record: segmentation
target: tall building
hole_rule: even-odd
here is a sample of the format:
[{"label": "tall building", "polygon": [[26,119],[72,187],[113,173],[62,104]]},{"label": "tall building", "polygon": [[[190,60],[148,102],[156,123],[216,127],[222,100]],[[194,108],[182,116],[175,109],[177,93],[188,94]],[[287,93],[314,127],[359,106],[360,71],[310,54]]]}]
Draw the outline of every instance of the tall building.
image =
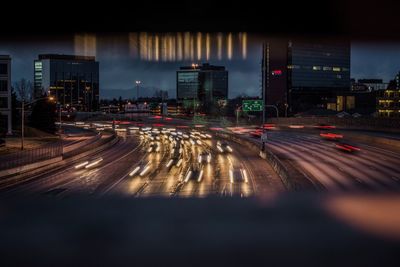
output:
[{"label": "tall building", "polygon": [[228,97],[228,71],[222,66],[215,66],[205,63],[201,65],[192,64],[192,66],[185,66],[180,68],[177,72],[177,99],[179,103],[188,102],[190,107],[192,102],[199,106],[194,109],[207,113],[211,113],[219,105],[225,101],[225,104]]},{"label": "tall building", "polygon": [[287,111],[294,113],[309,110],[315,108],[325,108],[329,99],[334,98],[338,92],[345,92],[350,90],[350,45],[347,43],[338,43],[323,41],[307,41],[276,39],[270,39],[265,44],[263,50],[262,73],[263,71],[263,88],[265,96],[265,103],[268,105],[274,105],[278,107],[281,116]]},{"label": "tall building", "polygon": [[95,61],[95,57],[85,56],[64,55],[52,54],[42,54],[34,62],[34,97],[39,98],[44,94],[48,94],[53,97],[62,105],[63,109],[71,109],[81,111],[95,111],[99,109],[99,62]]},{"label": "tall building", "polygon": [[3,133],[12,134],[12,124],[11,103],[11,60],[10,56],[6,55],[0,55],[0,124],[0,128]]},{"label": "tall building", "polygon": [[390,82],[386,89],[377,91],[377,106],[378,116],[383,117],[391,117],[400,118],[400,73],[398,73],[393,81]]}]

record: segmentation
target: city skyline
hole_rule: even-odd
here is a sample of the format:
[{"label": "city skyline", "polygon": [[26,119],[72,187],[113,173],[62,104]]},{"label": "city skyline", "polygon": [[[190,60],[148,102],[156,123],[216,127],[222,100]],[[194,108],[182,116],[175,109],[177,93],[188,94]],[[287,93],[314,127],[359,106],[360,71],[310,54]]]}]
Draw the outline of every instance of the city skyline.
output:
[{"label": "city skyline", "polygon": [[[229,98],[233,98],[239,95],[256,96],[261,95],[261,65],[262,43],[258,36],[247,34],[245,46],[243,43],[243,36],[227,34],[221,41],[218,35],[207,37],[207,34],[201,34],[203,51],[195,47],[186,57],[183,52],[179,58],[179,53],[171,55],[166,54],[163,61],[160,53],[159,60],[155,60],[156,53],[151,54],[147,53],[144,58],[142,52],[136,57],[132,54],[136,53],[132,47],[132,34],[125,39],[117,38],[93,38],[93,36],[77,36],[72,40],[66,39],[43,42],[7,42],[0,46],[0,54],[9,54],[12,59],[12,82],[23,78],[33,81],[33,61],[39,54],[48,53],[79,55],[95,55],[100,64],[100,98],[111,98],[115,97],[111,90],[131,90],[135,88],[134,80],[142,80],[142,88],[157,88],[168,91],[170,97],[175,99],[176,83],[175,71],[181,66],[193,63],[207,63],[225,66],[230,73],[229,82]],[[396,43],[372,43],[352,42],[351,47],[351,78],[359,79],[366,78],[379,78],[386,82],[394,78],[400,67],[400,45]],[[196,44],[198,34],[193,34],[193,38],[188,41]],[[167,36],[165,45],[175,42]],[[222,50],[217,47],[222,41],[225,45]],[[146,47],[153,47],[146,41]],[[91,46],[95,48],[95,52],[90,50]],[[131,98],[136,97],[133,91]],[[151,40],[157,40],[157,35]],[[160,40],[160,44],[164,43]]]}]

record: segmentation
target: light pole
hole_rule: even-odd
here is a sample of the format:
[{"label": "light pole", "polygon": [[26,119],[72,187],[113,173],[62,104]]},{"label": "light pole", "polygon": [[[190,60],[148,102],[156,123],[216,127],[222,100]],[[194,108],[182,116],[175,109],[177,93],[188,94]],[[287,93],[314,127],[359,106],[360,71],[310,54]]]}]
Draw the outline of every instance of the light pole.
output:
[{"label": "light pole", "polygon": [[239,122],[238,124],[239,116],[239,111],[242,107],[242,106],[241,104],[238,108],[237,106],[236,113],[236,124],[238,127]]},{"label": "light pole", "polygon": [[26,104],[24,98],[22,98],[21,103],[21,150],[25,149],[24,148],[24,118],[25,106],[28,105],[32,104],[40,100],[45,99],[53,100],[55,98],[51,97],[41,97],[43,98],[39,98],[31,102],[27,103]]},{"label": "light pole", "polygon": [[139,97],[139,87],[141,83],[141,81],[140,80],[136,80],[135,82],[136,84],[137,96],[136,101],[137,99],[137,103],[139,103],[139,99],[138,101]]},{"label": "light pole", "polygon": [[288,104],[287,103],[283,104],[285,105],[285,117],[287,117]]},{"label": "light pole", "polygon": [[[276,105],[264,105],[263,111],[265,111],[265,108],[268,107],[274,108],[276,111],[277,120],[279,117],[279,111]],[[264,119],[263,121],[263,126],[264,124]]]}]

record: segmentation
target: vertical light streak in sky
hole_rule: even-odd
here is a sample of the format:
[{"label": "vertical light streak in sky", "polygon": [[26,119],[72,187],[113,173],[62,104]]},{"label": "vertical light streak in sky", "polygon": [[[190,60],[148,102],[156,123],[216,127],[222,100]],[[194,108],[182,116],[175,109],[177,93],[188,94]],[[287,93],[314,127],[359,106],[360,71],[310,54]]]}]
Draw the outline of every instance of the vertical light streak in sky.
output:
[{"label": "vertical light streak in sky", "polygon": [[227,56],[230,61],[232,58],[233,43],[232,42],[232,33],[228,33],[227,40]]},{"label": "vertical light streak in sky", "polygon": [[221,60],[222,58],[222,34],[220,33],[218,33],[217,38],[217,51],[218,55],[217,53],[218,60]]},{"label": "vertical light streak in sky", "polygon": [[203,33],[199,32],[197,34],[197,60],[201,60],[202,56],[202,34]]},{"label": "vertical light streak in sky", "polygon": [[159,36],[157,33],[155,36],[155,41],[154,39],[155,43],[154,45],[155,53],[155,61],[157,61],[158,63],[159,59]]},{"label": "vertical light streak in sky", "polygon": [[178,32],[177,35],[177,60],[179,61],[183,59],[183,46],[182,33]]},{"label": "vertical light streak in sky", "polygon": [[208,32],[206,35],[206,60],[209,61],[210,57],[210,35]]},{"label": "vertical light streak in sky", "polygon": [[96,56],[97,50],[97,40],[96,35],[92,34],[88,34],[84,33],[86,34],[76,34],[74,37],[74,50],[76,55],[92,56]]},{"label": "vertical light streak in sky", "polygon": [[186,60],[190,59],[190,34],[189,32],[185,32],[184,37],[184,59]]},{"label": "vertical light streak in sky", "polygon": [[242,35],[242,59],[246,59],[247,57],[247,34],[245,31]]}]

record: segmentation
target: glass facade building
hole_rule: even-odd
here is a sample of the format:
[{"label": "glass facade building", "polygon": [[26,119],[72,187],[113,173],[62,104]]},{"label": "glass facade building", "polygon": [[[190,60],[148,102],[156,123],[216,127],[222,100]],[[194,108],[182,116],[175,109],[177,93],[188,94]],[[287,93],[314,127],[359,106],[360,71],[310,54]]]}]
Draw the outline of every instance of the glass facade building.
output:
[{"label": "glass facade building", "polygon": [[263,80],[263,89],[265,93],[265,104],[278,106],[281,116],[287,113],[296,113],[313,109],[326,108],[328,103],[335,99],[337,94],[350,91],[351,87],[350,72],[350,43],[315,40],[306,41],[299,40],[269,39],[264,46],[262,66]]},{"label": "glass facade building", "polygon": [[34,94],[35,98],[40,98],[45,92],[53,97],[62,105],[64,109],[72,109],[80,111],[97,111],[99,107],[99,63],[95,61],[95,57],[47,54],[49,55],[39,55],[39,59],[34,61]]},{"label": "glass facade building", "polygon": [[12,134],[12,130],[11,97],[11,57],[7,55],[0,55],[0,135],[8,134]]},{"label": "glass facade building", "polygon": [[289,42],[288,47],[288,69],[290,86],[292,90],[331,90],[336,88],[346,90],[350,90],[350,46],[347,44],[322,44],[294,42]]},{"label": "glass facade building", "polygon": [[222,66],[213,66],[206,63],[200,66],[194,65],[180,68],[177,72],[177,98],[178,102],[191,101],[196,101],[199,105],[199,110],[209,113],[219,100],[226,100],[228,97],[228,71]]}]

